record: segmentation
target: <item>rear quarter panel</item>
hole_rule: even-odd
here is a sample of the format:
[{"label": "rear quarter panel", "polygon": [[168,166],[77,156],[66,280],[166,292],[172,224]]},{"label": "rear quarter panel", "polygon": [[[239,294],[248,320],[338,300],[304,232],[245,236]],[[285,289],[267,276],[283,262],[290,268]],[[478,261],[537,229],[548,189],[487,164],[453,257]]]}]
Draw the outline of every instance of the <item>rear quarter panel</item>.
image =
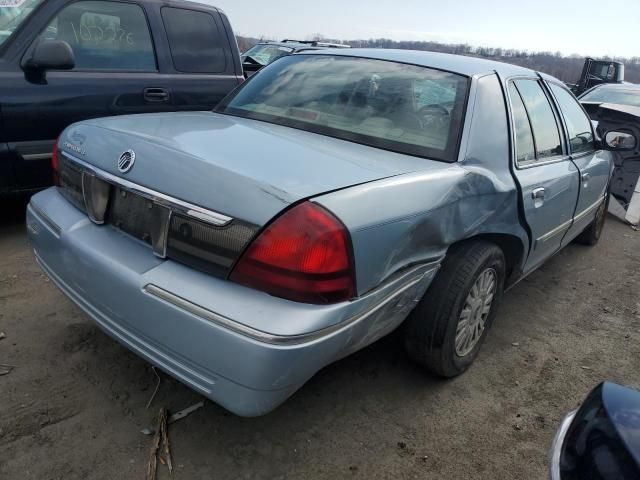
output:
[{"label": "rear quarter panel", "polygon": [[473,80],[458,163],[442,163],[436,168],[386,179],[321,196],[314,199],[342,219],[352,235],[357,276],[358,294],[364,294],[409,265],[442,260],[451,244],[482,235],[503,235],[511,237],[520,247],[518,263],[526,258],[529,242],[527,233],[520,221],[518,191],[510,170],[509,127],[502,89],[497,76],[492,74]]}]

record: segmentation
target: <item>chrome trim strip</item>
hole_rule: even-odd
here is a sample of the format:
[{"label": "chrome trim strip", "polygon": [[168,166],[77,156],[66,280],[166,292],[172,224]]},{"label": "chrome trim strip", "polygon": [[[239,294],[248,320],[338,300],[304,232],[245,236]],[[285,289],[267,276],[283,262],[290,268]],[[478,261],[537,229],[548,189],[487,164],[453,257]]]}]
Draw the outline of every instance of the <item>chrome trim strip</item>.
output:
[{"label": "chrome trim strip", "polygon": [[595,210],[601,205],[605,198],[601,197],[597,202],[588,207],[579,214],[574,217],[574,221],[576,222],[580,221],[588,215]]},{"label": "chrome trim strip", "polygon": [[560,461],[565,439],[569,429],[577,413],[577,410],[568,414],[563,420],[554,438],[550,452],[549,475],[550,480],[561,480],[560,467]]},{"label": "chrome trim strip", "polygon": [[571,227],[574,219],[570,219],[537,239],[537,242],[545,242],[550,239],[561,233]]},{"label": "chrome trim strip", "polygon": [[200,306],[155,285],[149,283],[143,287],[143,291],[178,308],[226,329],[264,343],[286,346],[304,344],[328,336],[346,329],[372,315],[394,299],[418,283],[428,274],[438,269],[440,265],[425,264],[417,267],[404,275],[411,279],[373,305],[369,310],[355,315],[335,325],[316,331],[299,335],[275,335],[264,332],[245,325]]},{"label": "chrome trim strip", "polygon": [[69,160],[76,163],[97,177],[130,192],[141,196],[160,205],[167,207],[187,216],[222,227],[232,222],[233,218],[192,204],[184,201],[139,185],[106,172],[66,152],[59,152]]},{"label": "chrome trim strip", "polygon": [[36,160],[40,160],[51,159],[52,157],[52,153],[41,153],[37,154],[23,154],[21,155],[23,159],[27,161]]},{"label": "chrome trim strip", "polygon": [[574,217],[573,219],[566,222],[555,228],[536,240],[539,242],[544,242],[563,232],[565,230],[571,227],[573,224],[578,222],[585,218],[591,212],[599,207],[604,200],[604,197],[602,197],[596,202],[588,207],[582,212]]},{"label": "chrome trim strip", "polygon": [[525,170],[531,168],[553,164],[567,161],[571,160],[571,157],[566,155],[557,156],[549,157],[545,160],[532,160],[518,163],[517,168],[519,170]]},{"label": "chrome trim strip", "polygon": [[158,241],[161,247],[159,248],[153,247],[153,251],[154,255],[158,257],[163,259],[167,257],[167,253],[169,232],[171,222],[173,213],[171,209],[169,209],[167,218],[165,222],[163,230],[161,233],[162,239]]},{"label": "chrome trim strip", "polygon": [[51,220],[51,218],[46,214],[38,207],[34,203],[30,202],[29,207],[32,211],[55,235],[59,237],[61,234],[61,227]]}]

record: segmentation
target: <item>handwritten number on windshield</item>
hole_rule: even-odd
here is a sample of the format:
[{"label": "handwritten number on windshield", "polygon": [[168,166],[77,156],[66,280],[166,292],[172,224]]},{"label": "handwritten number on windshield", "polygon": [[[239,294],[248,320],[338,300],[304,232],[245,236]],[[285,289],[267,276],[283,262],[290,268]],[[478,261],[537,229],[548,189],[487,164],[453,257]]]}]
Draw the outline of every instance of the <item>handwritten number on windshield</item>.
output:
[{"label": "handwritten number on windshield", "polygon": [[105,44],[119,46],[125,43],[131,46],[135,44],[134,39],[133,32],[129,32],[119,27],[112,26],[104,28],[97,26],[82,24],[79,27],[71,21],[71,25],[75,36],[76,43],[84,43]]}]

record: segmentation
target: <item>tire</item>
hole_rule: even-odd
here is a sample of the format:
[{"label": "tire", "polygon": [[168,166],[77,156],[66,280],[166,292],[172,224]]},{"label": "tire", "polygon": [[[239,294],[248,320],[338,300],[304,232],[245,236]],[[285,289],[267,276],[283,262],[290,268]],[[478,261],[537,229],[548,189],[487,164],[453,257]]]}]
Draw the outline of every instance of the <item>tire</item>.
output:
[{"label": "tire", "polygon": [[[498,309],[503,293],[505,277],[505,260],[502,250],[493,243],[486,241],[470,241],[452,247],[444,260],[441,268],[432,284],[405,323],[404,333],[405,347],[410,357],[426,369],[440,376],[448,378],[460,375],[470,366],[477,356]],[[461,337],[457,338],[458,325],[469,327],[478,320],[476,313],[487,305],[483,302],[481,307],[477,307],[478,303],[473,299],[475,307],[470,310],[467,302],[471,297],[472,290],[483,277],[494,275],[495,289],[488,313],[480,316],[484,319],[484,327],[472,347],[468,345],[456,346],[457,339],[462,344]],[[467,320],[463,323],[463,309]]]},{"label": "tire", "polygon": [[596,213],[596,217],[592,223],[579,235],[576,237],[575,242],[580,244],[592,246],[596,245],[598,243],[606,221],[607,214],[610,198],[610,193],[608,192],[604,202],[601,204]]}]

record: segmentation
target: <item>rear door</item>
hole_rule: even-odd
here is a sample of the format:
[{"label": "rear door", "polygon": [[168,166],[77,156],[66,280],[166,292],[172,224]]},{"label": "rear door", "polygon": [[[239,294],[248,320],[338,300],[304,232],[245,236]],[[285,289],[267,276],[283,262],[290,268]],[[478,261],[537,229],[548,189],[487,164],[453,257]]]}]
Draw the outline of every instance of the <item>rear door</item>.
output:
[{"label": "rear door", "polygon": [[214,9],[201,10],[174,6],[161,6],[160,17],[165,30],[168,44],[166,68],[172,71],[172,100],[177,110],[211,110],[232,90],[243,80],[242,72],[237,70],[239,59],[234,57],[238,47],[230,44],[223,16]]},{"label": "rear door", "polygon": [[[66,2],[51,15],[32,26],[35,38],[29,38],[27,51],[16,58],[11,81],[15,88],[0,93],[5,123],[5,135],[14,154],[14,183],[22,188],[47,186],[51,176],[48,165],[53,143],[62,130],[71,123],[89,118],[131,113],[141,113],[171,110],[170,97],[170,77],[159,72],[157,65],[153,39],[149,26],[146,12],[142,5],[131,2],[104,0],[80,0],[75,2]],[[72,47],[75,57],[75,68],[70,71],[47,71],[45,77],[27,75],[19,65],[28,56],[39,40],[64,40]]]},{"label": "rear door", "polygon": [[580,192],[574,216],[574,223],[564,239],[563,244],[568,243],[579,234],[594,220],[598,207],[603,203],[609,182],[611,171],[610,154],[600,150],[596,150],[592,123],[583,108],[571,93],[563,85],[547,82],[560,108],[572,161],[578,168],[580,175]]},{"label": "rear door", "polygon": [[560,248],[563,237],[571,226],[579,190],[579,173],[568,154],[561,136],[558,119],[539,80],[534,78],[519,78],[509,82],[508,87],[515,141],[515,176],[520,186],[525,218],[530,230],[531,238],[531,246],[530,253],[525,265],[525,272],[534,269]]}]

